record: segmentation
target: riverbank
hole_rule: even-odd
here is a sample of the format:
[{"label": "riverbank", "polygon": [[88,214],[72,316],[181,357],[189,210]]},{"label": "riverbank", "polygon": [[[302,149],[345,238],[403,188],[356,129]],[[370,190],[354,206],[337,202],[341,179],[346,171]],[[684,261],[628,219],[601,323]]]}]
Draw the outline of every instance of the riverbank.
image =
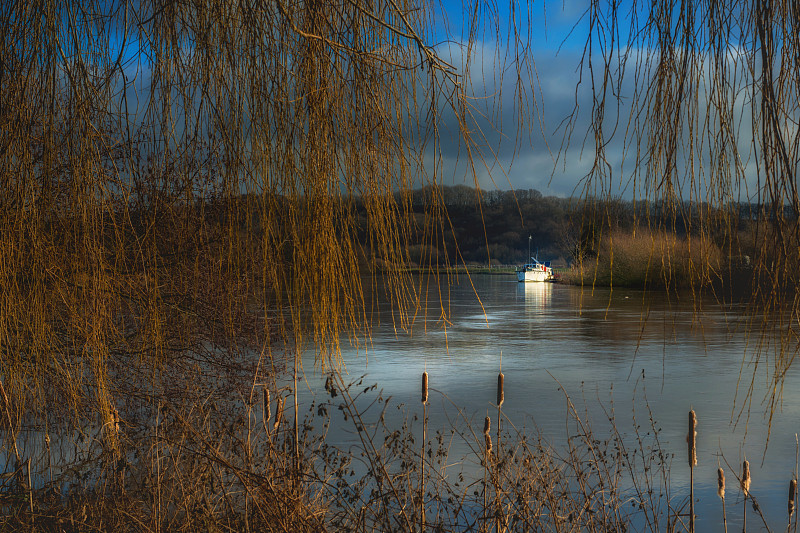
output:
[{"label": "riverbank", "polygon": [[[553,269],[559,282],[579,286],[668,290],[692,290],[705,287],[716,290],[739,291],[751,287],[754,280],[754,263],[750,255],[742,253],[741,249],[725,251],[708,238],[695,238],[679,237],[667,232],[653,232],[641,230],[637,232],[612,232],[608,238],[599,241],[594,253],[582,255],[569,266],[558,266]],[[513,265],[491,266],[468,265],[438,269],[440,272],[500,275],[513,275],[516,269]],[[425,272],[420,268],[411,268],[412,272]]]}]

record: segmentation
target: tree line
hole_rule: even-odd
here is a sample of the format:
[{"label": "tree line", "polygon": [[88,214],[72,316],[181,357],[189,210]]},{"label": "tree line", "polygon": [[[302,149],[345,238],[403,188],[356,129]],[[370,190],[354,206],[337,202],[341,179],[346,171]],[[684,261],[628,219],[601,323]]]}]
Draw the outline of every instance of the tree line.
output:
[{"label": "tree line", "polygon": [[[768,224],[776,218],[793,216],[785,209],[769,209],[754,203],[732,203],[722,206],[713,206],[706,203],[631,200],[619,198],[567,198],[544,195],[536,189],[482,191],[465,185],[425,187],[402,193],[395,193],[392,200],[398,210],[415,220],[406,238],[409,262],[415,266],[465,263],[469,265],[516,265],[527,261],[529,246],[531,255],[566,266],[588,258],[597,258],[603,239],[612,234],[633,234],[637,231],[667,231],[680,239],[703,236],[732,256],[755,253],[751,236],[761,220]],[[368,242],[366,209],[362,200],[357,197],[354,202],[362,242]],[[442,210],[444,223],[434,220],[429,214],[437,209]]]}]

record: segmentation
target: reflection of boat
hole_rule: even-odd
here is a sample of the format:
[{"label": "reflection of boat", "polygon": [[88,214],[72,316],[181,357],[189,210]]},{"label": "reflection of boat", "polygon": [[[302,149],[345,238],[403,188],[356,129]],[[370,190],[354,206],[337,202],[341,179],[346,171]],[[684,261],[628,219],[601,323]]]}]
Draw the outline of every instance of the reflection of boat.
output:
[{"label": "reflection of boat", "polygon": [[552,267],[551,269],[549,261],[542,263],[535,258],[531,257],[532,262],[517,268],[516,272],[518,281],[521,282],[540,282],[551,281],[555,279]]},{"label": "reflection of boat", "polygon": [[550,307],[554,286],[552,283],[521,283],[517,285],[517,294],[521,296],[524,300],[524,306],[527,314],[533,313],[538,314],[544,311]]}]

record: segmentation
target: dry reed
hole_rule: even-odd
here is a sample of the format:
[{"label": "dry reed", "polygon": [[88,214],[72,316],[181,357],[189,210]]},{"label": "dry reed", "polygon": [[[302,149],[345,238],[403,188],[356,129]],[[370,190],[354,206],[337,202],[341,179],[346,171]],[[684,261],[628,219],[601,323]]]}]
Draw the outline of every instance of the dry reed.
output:
[{"label": "dry reed", "polygon": [[422,443],[422,449],[420,455],[420,470],[419,489],[418,504],[420,520],[420,531],[426,531],[425,487],[425,453],[427,438],[428,417],[427,413],[428,391],[428,374],[425,370],[422,374],[421,395],[421,399],[423,406],[423,420]]},{"label": "dry reed", "polygon": [[742,475],[740,485],[742,491],[746,499],[750,492],[751,482],[750,465],[748,460],[744,460],[742,468]]},{"label": "dry reed", "polygon": [[[490,471],[495,497],[494,506],[495,530],[499,533],[504,529],[503,501],[504,495],[500,487],[500,483],[498,478],[500,474],[499,469],[501,465],[496,460],[493,464],[494,468]],[[504,374],[499,372],[497,378],[497,388],[496,395],[498,416],[497,419],[497,448],[496,457],[499,458],[503,457],[501,444],[502,406],[504,402]],[[491,437],[487,434],[488,439],[487,444],[487,454],[491,449]]]},{"label": "dry reed", "polygon": [[276,403],[276,409],[275,416],[273,424],[273,432],[277,432],[279,430],[283,415],[284,405],[284,400],[283,396],[278,396]]},{"label": "dry reed", "polygon": [[263,389],[262,400],[262,422],[265,431],[269,434],[268,422],[271,418],[271,396],[269,388],[265,386]]},{"label": "dry reed", "polygon": [[742,471],[740,481],[740,485],[743,495],[743,533],[746,533],[747,523],[747,501],[750,494],[751,480],[749,460],[743,460]]},{"label": "dry reed", "polygon": [[[296,447],[292,432],[280,431],[251,436],[246,415],[235,405],[211,404],[198,412],[194,406],[164,408],[160,430],[164,436],[159,459],[167,465],[157,486],[165,500],[192,507],[208,523],[240,530],[291,531],[345,530],[349,531],[430,529],[439,531],[482,530],[492,527],[514,531],[617,531],[637,529],[644,531],[674,531],[681,511],[670,504],[668,453],[659,446],[655,421],[634,439],[621,435],[618,423],[613,420],[608,435],[599,434],[570,406],[568,422],[572,436],[562,443],[548,443],[544,436],[519,431],[512,423],[503,435],[503,447],[493,446],[491,418],[483,418],[483,444],[470,450],[475,435],[467,419],[451,418],[451,426],[437,429],[432,439],[415,440],[414,417],[389,426],[387,400],[357,379],[348,385],[335,375],[326,386],[338,392],[311,404],[301,428],[301,468],[291,459]],[[31,497],[37,526],[45,527],[59,516],[83,520],[88,524],[122,527],[124,517],[136,512],[130,498],[140,493],[131,483],[147,483],[142,464],[133,460],[122,491],[104,493],[119,510],[102,511],[101,501],[84,498],[47,508],[41,491],[24,489],[25,516],[31,515]],[[468,444],[466,451],[484,459],[484,491],[477,488],[479,472],[453,471],[454,466],[471,462],[452,455],[455,439]],[[329,425],[349,424],[359,443],[340,449],[325,440]],[[176,498],[188,485],[196,488],[208,501]],[[125,421],[125,437],[149,428]],[[198,458],[210,455],[218,468],[209,470]],[[717,470],[718,488],[724,503],[724,472]],[[162,515],[172,524],[184,522],[165,509]],[[3,524],[10,530],[24,525],[7,517]],[[32,462],[28,459],[19,468],[23,478]],[[281,411],[280,394],[276,400],[276,418]],[[82,504],[88,508],[86,518],[80,518]],[[630,500],[640,504],[630,511]]]},{"label": "dry reed", "polygon": [[688,446],[688,458],[689,466],[693,467],[697,465],[697,455],[696,444],[697,430],[696,432],[697,420],[696,415],[694,410],[690,410],[688,416],[688,431],[686,439]]}]

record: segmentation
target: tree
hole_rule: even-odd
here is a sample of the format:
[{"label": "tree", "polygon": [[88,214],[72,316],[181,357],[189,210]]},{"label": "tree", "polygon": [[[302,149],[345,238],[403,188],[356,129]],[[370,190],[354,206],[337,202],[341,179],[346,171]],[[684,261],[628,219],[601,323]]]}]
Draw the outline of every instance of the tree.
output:
[{"label": "tree", "polygon": [[[691,222],[692,214],[682,209],[685,200],[701,209],[691,233],[702,238],[719,236],[722,230],[729,249],[739,249],[736,213],[721,216],[718,210],[731,203],[756,202],[761,209],[756,241],[760,243],[753,264],[752,306],[764,332],[771,328],[767,323],[777,319],[784,326],[800,320],[800,235],[797,166],[800,159],[800,134],[795,126],[800,115],[800,104],[796,97],[800,88],[800,38],[795,30],[796,12],[794,3],[757,0],[751,3],[729,2],[640,2],[620,3],[593,0],[584,15],[588,24],[581,66],[581,83],[587,84],[590,124],[586,149],[595,158],[583,185],[583,196],[589,200],[593,195],[612,196],[616,183],[647,202],[663,205],[669,217],[659,218],[668,232]],[[783,348],[774,375],[777,390],[794,355]],[[612,165],[610,148],[616,146],[627,146],[626,173]],[[566,131],[576,126],[582,115],[574,112]],[[639,218],[647,223],[649,212],[639,210]]]},{"label": "tree", "polygon": [[[261,370],[276,363],[272,350],[288,350],[296,366],[298,352],[312,345],[324,363],[335,363],[342,331],[353,329],[368,337],[367,308],[360,267],[382,265],[401,328],[420,295],[407,271],[409,235],[423,234],[431,257],[449,257],[444,248],[452,237],[443,196],[444,135],[459,137],[463,173],[478,186],[477,167],[491,170],[495,153],[485,137],[485,117],[498,117],[494,99],[475,100],[479,66],[474,50],[494,38],[496,73],[512,73],[518,130],[531,129],[537,115],[533,35],[518,22],[532,20],[531,6],[511,0],[509,30],[500,27],[494,3],[467,3],[462,35],[440,23],[447,5],[409,1],[163,1],[93,0],[86,2],[6,2],[0,14],[0,220],[0,372],[12,442],[24,418],[48,422],[52,409],[66,409],[77,428],[99,412],[105,428],[115,425],[115,401],[121,397],[157,416],[175,375],[209,392],[213,380],[199,382],[208,366],[246,381],[266,380]],[[756,175],[754,200],[761,206],[754,292],[763,310],[791,309],[790,321],[799,320],[800,232],[797,184],[799,40],[791,4],[770,2],[593,2],[585,13],[587,34],[581,82],[589,85],[588,151],[595,160],[583,183],[587,212],[602,205],[593,199],[613,195],[610,146],[621,141],[634,161],[622,182],[632,181],[647,207],[663,205],[673,230],[684,199],[719,207],[737,198],[751,173]],[[565,157],[580,120],[580,88],[559,157]],[[147,390],[132,389],[128,369],[153,378]],[[413,215],[421,185],[426,213],[421,223]],[[492,195],[491,202],[518,206],[515,195]],[[255,371],[247,366],[253,352],[262,354]],[[118,454],[120,445],[109,432],[108,448]],[[603,234],[593,226],[588,241]],[[758,163],[747,163],[750,147]]]},{"label": "tree", "polygon": [[[340,340],[346,333],[366,340],[370,330],[361,270],[381,268],[401,328],[408,327],[421,295],[404,266],[412,260],[435,266],[452,237],[442,197],[442,116],[454,121],[450,134],[461,138],[469,175],[480,142],[465,74],[483,19],[474,18],[453,65],[437,45],[440,27],[431,16],[433,4],[391,0],[375,2],[270,1],[264,2],[91,0],[87,2],[11,2],[0,9],[0,279],[0,375],[8,449],[15,448],[24,420],[48,429],[57,419],[79,432],[100,419],[103,450],[116,460],[126,456],[119,431],[118,408],[124,419],[164,420],[166,404],[178,420],[196,420],[209,397],[239,400],[258,383],[274,383],[276,374],[288,364],[297,379],[300,352],[314,348],[320,364],[336,366]],[[139,425],[138,455],[161,446]],[[424,186],[425,218],[418,222],[411,190]],[[410,258],[409,239],[422,233],[424,249]],[[295,408],[295,460],[298,424]]]}]

